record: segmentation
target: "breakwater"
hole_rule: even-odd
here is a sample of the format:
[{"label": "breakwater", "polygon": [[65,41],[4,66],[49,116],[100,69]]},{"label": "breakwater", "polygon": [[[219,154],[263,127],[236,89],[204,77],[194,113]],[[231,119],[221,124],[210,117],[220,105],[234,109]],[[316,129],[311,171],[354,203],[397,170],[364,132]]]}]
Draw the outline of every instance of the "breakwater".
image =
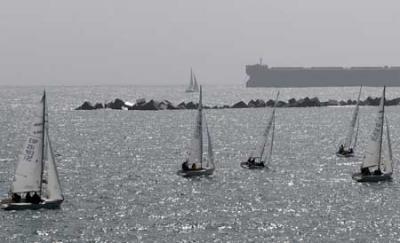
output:
[{"label": "breakwater", "polygon": [[[174,104],[167,100],[153,100],[147,101],[144,99],[139,99],[134,103],[126,102],[118,98],[113,101],[108,103],[97,103],[93,104],[87,100],[81,105],[74,110],[92,110],[108,108],[110,109],[125,110],[174,110],[197,109],[199,103],[189,102],[182,102],[178,104]],[[277,103],[277,107],[315,107],[338,106],[354,105],[358,102],[355,100],[335,100],[321,101],[316,97],[311,98],[305,97],[297,100],[293,98],[286,101],[279,100]],[[271,107],[275,105],[275,101],[271,99],[266,101],[259,99],[255,99],[248,102],[240,101],[231,105],[221,105],[211,106],[203,105],[203,109],[219,109],[242,108],[254,108]],[[380,98],[367,97],[367,99],[359,101],[361,106],[379,106]],[[394,98],[396,99],[386,100],[385,103],[387,106],[400,105],[400,98]]]}]

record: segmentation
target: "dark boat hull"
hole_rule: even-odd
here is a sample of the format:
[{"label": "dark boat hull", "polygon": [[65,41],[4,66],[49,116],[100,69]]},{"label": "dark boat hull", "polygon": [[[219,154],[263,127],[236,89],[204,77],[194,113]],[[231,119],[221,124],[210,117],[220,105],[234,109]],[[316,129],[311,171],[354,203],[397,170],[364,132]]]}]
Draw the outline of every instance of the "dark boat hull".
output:
[{"label": "dark boat hull", "polygon": [[345,158],[354,157],[354,152],[350,153],[346,153],[342,154],[343,153],[336,152],[336,155],[339,157]]},{"label": "dark boat hull", "polygon": [[379,175],[372,175],[374,174],[368,175],[363,175],[360,173],[356,173],[352,175],[353,180],[357,181],[358,182],[375,182],[384,181],[388,181],[392,179],[392,173],[385,174]]},{"label": "dark boat hull", "polygon": [[1,208],[4,210],[30,210],[47,209],[59,209],[61,204],[64,201],[62,200],[55,200],[53,201],[44,201],[38,204],[29,203],[25,202],[15,203],[11,202],[7,202],[1,203]]},{"label": "dark boat hull", "polygon": [[195,177],[204,176],[208,176],[212,175],[215,169],[215,168],[204,169],[203,167],[203,169],[193,170],[180,170],[176,173],[179,175],[185,177]]},{"label": "dark boat hull", "polygon": [[263,164],[264,165],[259,165],[251,164],[246,161],[247,162],[241,162],[240,165],[242,168],[249,169],[267,169],[268,167]]}]

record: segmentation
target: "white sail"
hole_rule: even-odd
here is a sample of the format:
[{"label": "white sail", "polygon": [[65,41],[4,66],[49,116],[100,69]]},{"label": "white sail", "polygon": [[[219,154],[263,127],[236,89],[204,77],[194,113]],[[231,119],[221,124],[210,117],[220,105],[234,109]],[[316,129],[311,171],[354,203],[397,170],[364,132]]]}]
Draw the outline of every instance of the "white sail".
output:
[{"label": "white sail", "polygon": [[[206,129],[208,144],[208,160],[211,165],[212,168],[216,167],[215,166],[214,160],[214,156],[212,144],[211,138],[207,122],[206,123]],[[207,166],[209,166],[208,164]]]},{"label": "white sail", "polygon": [[347,150],[355,146],[355,143],[351,144],[356,140],[353,141],[353,139],[355,127],[357,124],[359,110],[360,94],[361,96],[362,85],[360,88],[356,106],[355,107],[353,113],[352,119],[350,123],[349,129],[347,135],[344,145],[344,148]]},{"label": "white sail", "polygon": [[196,75],[194,73],[193,75],[194,80],[193,85],[193,91],[198,92],[199,91],[199,87],[197,81]]},{"label": "white sail", "polygon": [[203,145],[202,142],[203,142],[202,135],[202,95],[201,86],[200,89],[200,96],[199,101],[198,110],[196,118],[195,128],[193,136],[191,143],[191,147],[189,153],[188,164],[190,168],[194,163],[199,165],[201,168],[202,160]]},{"label": "white sail", "polygon": [[386,124],[386,129],[387,147],[387,153],[384,160],[383,164],[384,172],[387,173],[392,173],[393,169],[393,160],[391,143],[389,127],[388,120],[389,119],[385,118]]},{"label": "white sail", "polygon": [[50,138],[49,140],[48,132],[46,132],[47,144],[47,154],[46,158],[47,166],[47,195],[49,200],[63,200],[62,192],[59,180],[58,173],[55,163],[55,160],[52,148]]},{"label": "white sail", "polygon": [[192,69],[190,71],[190,80],[188,88],[185,90],[188,92],[193,92],[194,86],[194,77]]},{"label": "white sail", "polygon": [[353,143],[352,148],[355,149],[357,145],[358,138],[359,128],[359,118],[358,116],[357,123],[356,132],[355,134]]},{"label": "white sail", "polygon": [[362,168],[366,168],[377,169],[371,167],[380,167],[381,155],[382,135],[383,131],[384,113],[385,88],[384,88],[378,111],[378,114],[376,118],[375,125],[374,129],[370,137],[366,152],[365,157],[362,164]]},{"label": "white sail", "polygon": [[272,130],[270,146],[270,149],[268,154],[266,156],[265,161],[268,165],[271,162],[272,158],[272,154],[274,142],[275,130],[275,115],[273,119]]},{"label": "white sail", "polygon": [[44,132],[45,100],[45,94],[40,103],[40,107],[38,111],[34,114],[34,117],[31,131],[26,141],[21,154],[18,161],[14,179],[11,188],[11,192],[15,193],[28,192],[41,192],[41,182],[43,166],[43,148]]},{"label": "white sail", "polygon": [[256,148],[255,156],[257,156],[261,161],[263,157],[266,145],[268,141],[268,137],[272,126],[273,124],[275,113],[276,107],[278,100],[279,95],[279,91],[278,91],[274,105],[270,118],[267,124],[267,126],[263,133],[260,137],[257,149]]}]

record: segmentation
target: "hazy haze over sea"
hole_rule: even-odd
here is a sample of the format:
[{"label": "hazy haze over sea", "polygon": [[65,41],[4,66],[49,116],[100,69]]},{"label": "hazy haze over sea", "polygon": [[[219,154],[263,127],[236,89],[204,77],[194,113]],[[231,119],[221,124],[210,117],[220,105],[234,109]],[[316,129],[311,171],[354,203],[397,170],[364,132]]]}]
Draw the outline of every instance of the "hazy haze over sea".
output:
[{"label": "hazy haze over sea", "polygon": [[[55,152],[60,155],[57,162],[65,199],[61,210],[46,210],[11,212],[0,211],[0,242],[53,242],[121,242],[125,241],[162,242],[197,241],[201,242],[288,241],[372,241],[379,242],[399,240],[400,217],[398,213],[400,192],[398,170],[396,164],[392,183],[360,184],[352,181],[351,173],[357,170],[376,115],[376,107],[361,107],[360,133],[357,157],[347,160],[335,157],[336,146],[347,130],[353,107],[283,108],[277,110],[276,133],[273,160],[268,171],[251,171],[242,169],[239,164],[255,147],[257,135],[262,131],[271,108],[205,110],[213,140],[217,164],[217,168],[213,177],[194,180],[178,177],[176,172],[184,158],[192,132],[195,112],[189,110],[167,111],[126,111],[114,110],[74,111],[83,101],[102,102],[119,98],[133,102],[138,98],[169,100],[176,104],[182,101],[197,101],[197,94],[186,94],[183,86],[55,86],[47,88],[50,120],[50,134]],[[15,163],[30,123],[31,110],[40,100],[43,87],[18,87],[2,86],[0,93],[0,196],[6,197],[15,168]],[[204,103],[208,105],[232,104],[241,100],[248,101],[253,98],[271,99],[276,89],[258,88],[244,88],[240,86],[204,86]],[[317,96],[322,101],[330,99],[356,99],[358,87],[346,88],[328,88],[280,89],[281,100]],[[390,122],[393,151],[397,164],[399,155],[400,106],[387,107],[387,116]],[[364,88],[362,98],[381,96],[381,88]],[[388,87],[387,98],[400,97],[400,88]]]}]

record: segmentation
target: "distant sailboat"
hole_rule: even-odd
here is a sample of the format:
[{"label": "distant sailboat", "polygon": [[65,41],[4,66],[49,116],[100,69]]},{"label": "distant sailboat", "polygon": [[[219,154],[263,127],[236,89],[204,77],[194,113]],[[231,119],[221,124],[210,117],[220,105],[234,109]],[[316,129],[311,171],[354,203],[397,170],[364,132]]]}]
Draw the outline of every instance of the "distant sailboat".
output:
[{"label": "distant sailboat", "polygon": [[[188,157],[182,165],[182,169],[178,171],[178,174],[187,177],[201,176],[206,175],[210,175],[214,173],[215,167],[213,150],[211,138],[206,120],[204,115],[202,111],[202,89],[200,85],[200,90],[198,110],[196,119],[196,123],[194,133],[192,139]],[[203,155],[203,127],[205,129],[207,142],[208,142],[208,148],[207,153],[208,157],[206,161]],[[205,127],[203,125],[205,122]]]},{"label": "distant sailboat", "polygon": [[[254,156],[250,156],[247,161],[240,163],[241,167],[251,169],[262,169],[266,167],[269,163],[271,159],[273,148],[275,128],[275,114],[276,106],[278,102],[279,95],[279,91],[278,91],[272,112],[266,127],[263,133],[260,137],[260,140]],[[266,153],[266,147],[270,138],[269,151]],[[272,129],[271,138],[269,135]]]},{"label": "distant sailboat", "polygon": [[344,144],[341,144],[336,154],[339,157],[353,157],[354,155],[354,151],[357,144],[358,131],[359,127],[359,108],[360,98],[362,89],[361,85],[358,96],[357,103],[354,109],[352,119],[350,123],[349,129]]},{"label": "distant sailboat", "polygon": [[199,87],[196,76],[197,75],[193,74],[194,82],[193,88],[194,92],[199,92]]},{"label": "distant sailboat", "polygon": [[198,92],[199,90],[199,86],[197,82],[197,79],[194,73],[191,68],[190,73],[190,80],[188,88],[187,87],[186,92]]},{"label": "distant sailboat", "polygon": [[[46,94],[44,93],[40,103],[40,109],[35,115],[32,126],[32,130],[27,138],[26,142],[19,159],[16,170],[14,179],[10,191],[10,198],[1,201],[1,207],[6,210],[11,210],[34,209],[45,208],[52,209],[59,208],[64,199],[62,193],[57,170],[55,163],[55,156],[54,156],[49,136]],[[21,198],[21,194],[25,194],[25,198]]]},{"label": "distant sailboat", "polygon": [[[370,139],[361,168],[361,172],[353,174],[352,178],[359,182],[373,182],[389,180],[392,178],[393,166],[392,150],[391,145],[390,135],[388,121],[384,114],[385,108],[384,101],[385,103],[385,87],[384,87],[382,96],[379,107],[374,129],[371,135]],[[382,149],[383,142],[384,124],[386,120],[387,155],[383,157]]]}]

